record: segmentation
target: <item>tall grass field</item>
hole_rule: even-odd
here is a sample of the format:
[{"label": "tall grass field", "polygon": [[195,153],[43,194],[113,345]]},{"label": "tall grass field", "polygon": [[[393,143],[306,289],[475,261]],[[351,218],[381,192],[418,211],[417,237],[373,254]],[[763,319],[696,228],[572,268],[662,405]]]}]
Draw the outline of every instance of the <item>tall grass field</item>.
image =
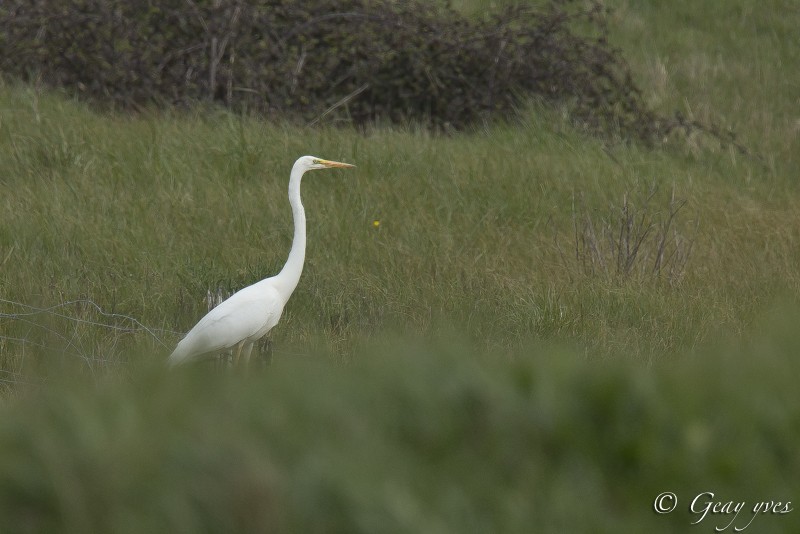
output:
[{"label": "tall grass field", "polygon": [[[376,127],[364,132],[338,126],[283,124],[213,110],[116,114],[99,112],[65,94],[4,80],[0,96],[0,532],[734,532],[800,532],[800,525],[800,189],[800,11],[793,2],[732,0],[653,2],[612,1],[611,38],[623,50],[650,105],[661,113],[679,113],[735,131],[749,155],[696,133],[653,148],[587,137],[571,127],[560,112],[532,102],[519,119],[446,136],[413,127]],[[286,192],[291,164],[304,153],[356,164],[358,168],[308,174],[302,183],[309,230],[305,269],[297,289],[254,366],[245,374],[208,365],[168,372],[164,361],[177,342],[208,309],[208,296],[225,295],[281,270],[291,245],[292,223]],[[508,3],[464,0],[452,4],[470,14]]]}]

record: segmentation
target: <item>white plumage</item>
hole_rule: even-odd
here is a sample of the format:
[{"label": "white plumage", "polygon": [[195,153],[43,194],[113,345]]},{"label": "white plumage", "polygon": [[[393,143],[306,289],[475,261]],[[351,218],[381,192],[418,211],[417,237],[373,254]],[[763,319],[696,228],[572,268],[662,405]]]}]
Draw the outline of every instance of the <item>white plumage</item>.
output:
[{"label": "white plumage", "polygon": [[247,364],[254,343],[264,336],[278,323],[286,303],[297,285],[303,268],[306,242],[306,219],[300,196],[300,182],[306,171],[318,169],[354,167],[349,164],[325,160],[311,156],[303,156],[296,161],[292,169],[289,184],[289,197],[294,219],[294,238],[287,262],[280,273],[242,289],[213,309],[196,324],[178,344],[167,363],[172,366],[215,356],[222,352],[233,349],[234,364],[238,364],[240,357]]}]

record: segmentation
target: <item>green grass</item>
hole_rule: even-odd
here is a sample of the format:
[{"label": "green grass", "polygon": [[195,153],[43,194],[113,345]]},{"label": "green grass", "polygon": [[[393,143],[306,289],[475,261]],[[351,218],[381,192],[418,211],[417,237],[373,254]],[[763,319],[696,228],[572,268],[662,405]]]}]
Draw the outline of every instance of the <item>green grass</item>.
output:
[{"label": "green grass", "polygon": [[[668,517],[651,513],[658,492],[673,490],[682,498],[710,489],[726,500],[792,499],[797,479],[797,324],[800,289],[800,126],[797,105],[800,12],[788,2],[773,1],[753,10],[746,1],[644,3],[615,1],[612,40],[624,49],[650,103],[664,113],[676,110],[732,128],[763,160],[748,158],[697,137],[659,149],[605,144],[572,131],[554,111],[531,108],[520,123],[439,138],[407,127],[367,132],[270,124],[226,114],[103,116],[61,95],[7,83],[0,90],[0,299],[0,373],[8,398],[0,427],[0,502],[8,531],[266,531],[531,531],[683,530],[693,520],[685,506]],[[358,169],[311,174],[303,182],[309,242],[305,272],[272,337],[275,364],[249,381],[227,376],[162,376],[160,366],[176,341],[205,311],[207,289],[235,290],[281,269],[293,235],[285,187],[293,159],[307,153],[357,164]],[[638,210],[653,185],[652,216],[662,219],[672,193],[687,202],[672,227],[693,245],[687,264],[677,275],[652,276],[644,262],[628,277],[586,268],[575,254],[575,223],[588,215],[597,227],[627,196]],[[786,531],[797,523],[796,514],[755,518],[753,530]],[[641,262],[653,261],[654,244],[644,244]],[[56,315],[13,304],[47,308],[64,303]],[[118,316],[101,315],[87,300]],[[479,2],[457,7],[478,11]]]},{"label": "green grass", "polygon": [[[756,502],[796,500],[799,424],[797,311],[786,310],[763,322],[763,332],[743,345],[729,343],[665,367],[630,366],[618,361],[590,362],[574,352],[546,344],[530,345],[512,358],[476,354],[468,342],[450,339],[426,346],[400,339],[364,348],[349,366],[337,365],[324,355],[279,359],[264,372],[253,374],[166,373],[159,367],[139,371],[134,380],[107,380],[92,388],[56,379],[40,390],[31,390],[2,412],[0,431],[0,520],[4,532],[670,532],[687,530],[700,517],[688,510],[692,497],[711,490],[721,501],[748,502],[734,526],[744,527]],[[788,515],[763,514],[753,519],[753,532],[792,532],[799,526],[797,511]],[[653,513],[654,498],[666,490],[677,494],[680,507],[668,516]],[[733,519],[713,515],[695,529],[709,532]]]},{"label": "green grass", "polygon": [[[204,311],[207,288],[235,289],[278,271],[288,253],[292,230],[286,192],[287,171],[296,155],[307,153],[358,163],[356,171],[313,174],[303,183],[310,244],[303,279],[274,337],[277,347],[307,344],[312,337],[332,345],[345,358],[353,341],[387,330],[415,333],[435,332],[441,325],[456,324],[478,344],[512,346],[534,339],[553,338],[584,346],[591,355],[634,354],[648,361],[694,345],[719,328],[740,332],[776,295],[798,294],[798,199],[790,176],[781,177],[757,163],[710,152],[697,157],[618,146],[608,155],[600,143],[548,125],[546,113],[533,113],[526,124],[440,139],[412,131],[378,130],[365,136],[345,130],[307,130],[269,125],[228,116],[132,119],[101,117],[65,100],[20,89],[6,89],[3,98],[4,208],[1,237],[5,264],[0,286],[8,300],[44,306],[88,297],[108,311],[133,316],[147,325],[185,332]],[[573,205],[580,194],[588,212],[600,217],[625,197],[640,198],[654,184],[659,189],[653,205],[662,212],[672,191],[689,202],[679,214],[677,231],[695,243],[682,277],[671,282],[646,276],[629,279],[585,275],[574,257]],[[94,349],[109,333],[87,331],[82,349],[114,359],[150,335],[113,340],[119,350]],[[11,345],[2,353],[10,368],[20,366],[20,349]],[[8,325],[14,335],[30,339],[29,325]],[[165,343],[172,346],[177,336],[166,334]]]}]

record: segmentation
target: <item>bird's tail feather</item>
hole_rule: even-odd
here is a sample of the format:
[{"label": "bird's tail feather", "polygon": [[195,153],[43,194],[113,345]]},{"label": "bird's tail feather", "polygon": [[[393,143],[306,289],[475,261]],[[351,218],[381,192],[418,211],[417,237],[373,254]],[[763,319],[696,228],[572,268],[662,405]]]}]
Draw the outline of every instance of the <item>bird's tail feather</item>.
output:
[{"label": "bird's tail feather", "polygon": [[187,360],[188,355],[186,350],[182,343],[179,343],[173,352],[167,360],[167,365],[170,367],[174,367],[183,363]]}]

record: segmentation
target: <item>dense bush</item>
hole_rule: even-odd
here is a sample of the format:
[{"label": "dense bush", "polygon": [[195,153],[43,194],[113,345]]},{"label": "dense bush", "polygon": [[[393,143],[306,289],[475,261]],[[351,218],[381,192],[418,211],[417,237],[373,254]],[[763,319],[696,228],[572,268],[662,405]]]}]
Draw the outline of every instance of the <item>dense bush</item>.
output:
[{"label": "dense bush", "polygon": [[617,132],[647,140],[655,139],[672,127],[647,110],[619,52],[607,43],[603,9],[598,2],[551,1],[541,8],[515,7],[478,19],[468,18],[445,5],[430,2],[378,0],[272,0],[196,1],[172,0],[124,2],[105,0],[9,0],[0,7],[0,70],[9,75],[69,89],[93,101],[127,108],[215,101],[235,110],[306,120],[345,120],[361,125],[375,121],[418,122],[440,129],[460,128],[495,117],[509,117],[523,100],[533,96],[551,103],[566,104],[578,125],[594,132]]}]

